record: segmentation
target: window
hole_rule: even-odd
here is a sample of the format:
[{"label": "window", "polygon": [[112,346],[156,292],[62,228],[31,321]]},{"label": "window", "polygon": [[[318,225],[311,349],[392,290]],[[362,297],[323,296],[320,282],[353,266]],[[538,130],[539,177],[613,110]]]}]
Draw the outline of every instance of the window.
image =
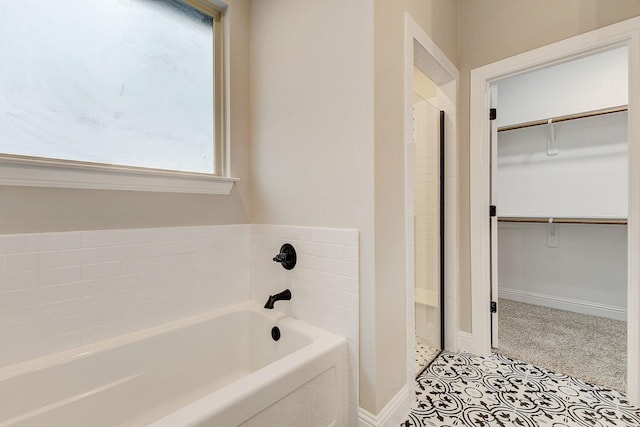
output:
[{"label": "window", "polygon": [[130,171],[140,168],[224,176],[224,128],[222,46],[222,16],[219,8],[204,0],[96,0],[66,0],[62,3],[43,0],[0,2],[0,57],[4,58],[0,73],[0,151],[4,160],[35,161],[81,166],[85,169],[115,166]]}]

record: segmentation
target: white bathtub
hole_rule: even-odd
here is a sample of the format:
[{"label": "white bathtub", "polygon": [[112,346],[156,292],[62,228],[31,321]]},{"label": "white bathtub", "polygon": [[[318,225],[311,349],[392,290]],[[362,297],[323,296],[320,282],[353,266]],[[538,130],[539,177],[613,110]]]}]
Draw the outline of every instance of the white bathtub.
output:
[{"label": "white bathtub", "polygon": [[[334,426],[346,427],[348,422],[347,348],[345,339],[288,317],[274,310],[266,310],[251,301],[224,309],[0,369],[0,426],[43,426],[86,427],[144,426],[165,427],[190,426]],[[271,338],[271,329],[275,324],[281,329],[281,339],[276,342]]]}]

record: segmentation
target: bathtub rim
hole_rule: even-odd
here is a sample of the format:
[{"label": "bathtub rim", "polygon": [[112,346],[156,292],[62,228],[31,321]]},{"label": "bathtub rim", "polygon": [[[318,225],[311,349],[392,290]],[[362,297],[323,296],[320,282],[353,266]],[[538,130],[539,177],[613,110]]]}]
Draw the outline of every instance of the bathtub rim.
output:
[{"label": "bathtub rim", "polygon": [[344,338],[289,316],[277,310],[266,310],[253,300],[247,300],[238,303],[190,316],[163,323],[150,327],[68,349],[20,362],[0,367],[0,381],[5,381],[23,374],[59,366],[78,360],[90,357],[96,354],[140,341],[201,323],[239,311],[251,311],[264,318],[272,324],[288,328],[311,338],[311,343],[295,351],[320,344],[326,344],[335,340],[339,341]]},{"label": "bathtub rim", "polygon": [[[170,427],[179,426],[186,427],[207,425],[213,411],[217,410],[217,416],[222,416],[226,425],[237,425],[246,421],[302,386],[308,383],[332,368],[336,370],[337,426],[346,426],[349,412],[348,397],[348,348],[346,338],[337,335],[292,318],[284,318],[281,324],[296,322],[298,328],[313,329],[320,335],[309,344],[219,389],[199,398],[176,410],[150,423],[147,427]],[[247,419],[246,414],[238,409],[244,409],[247,401],[252,401],[252,413]],[[291,376],[296,378],[295,382],[290,380]],[[267,388],[271,393],[263,393]],[[285,376],[290,379],[282,381]]]}]

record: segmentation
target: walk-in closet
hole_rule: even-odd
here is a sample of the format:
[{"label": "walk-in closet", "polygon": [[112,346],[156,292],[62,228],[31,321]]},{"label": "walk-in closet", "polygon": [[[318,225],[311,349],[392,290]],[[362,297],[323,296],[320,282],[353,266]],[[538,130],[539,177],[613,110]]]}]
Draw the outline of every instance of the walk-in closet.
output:
[{"label": "walk-in closet", "polygon": [[567,62],[505,78],[492,85],[496,115],[492,143],[492,192],[497,214],[497,236],[492,259],[493,299],[497,305],[492,342],[496,352],[593,383],[624,392],[626,388],[627,251],[628,179],[627,172],[628,118],[627,47],[591,52]]}]

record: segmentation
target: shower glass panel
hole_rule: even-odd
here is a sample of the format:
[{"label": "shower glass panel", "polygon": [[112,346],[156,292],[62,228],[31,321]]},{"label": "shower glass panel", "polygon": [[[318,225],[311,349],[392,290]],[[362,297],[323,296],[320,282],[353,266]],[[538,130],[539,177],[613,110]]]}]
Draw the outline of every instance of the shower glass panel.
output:
[{"label": "shower glass panel", "polygon": [[442,312],[441,299],[441,194],[440,111],[429,102],[420,98],[415,98],[414,108],[414,198],[415,298],[416,360],[416,375],[441,351],[441,316]]}]

